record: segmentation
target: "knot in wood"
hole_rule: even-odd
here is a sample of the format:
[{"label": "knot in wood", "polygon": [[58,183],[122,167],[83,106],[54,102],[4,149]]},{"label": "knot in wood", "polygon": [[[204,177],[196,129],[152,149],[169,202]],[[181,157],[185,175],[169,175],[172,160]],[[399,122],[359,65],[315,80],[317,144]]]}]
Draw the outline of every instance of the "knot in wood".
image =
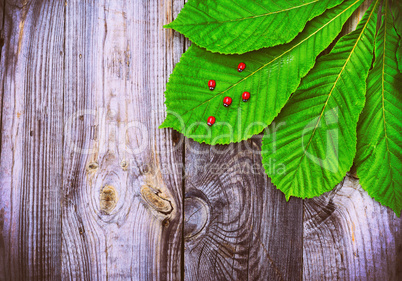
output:
[{"label": "knot in wood", "polygon": [[142,198],[146,201],[147,204],[157,211],[163,214],[167,214],[171,213],[173,209],[172,205],[170,201],[159,196],[157,192],[153,189],[146,185],[143,185],[141,189],[141,194]]},{"label": "knot in wood", "polygon": [[128,162],[124,160],[120,163],[121,168],[124,170],[126,170],[128,166]]},{"label": "knot in wood", "polygon": [[208,220],[209,214],[209,210],[208,205],[205,201],[200,198],[196,197],[188,197],[190,198],[185,198],[184,203],[184,211],[185,215],[184,222],[184,237],[188,240],[196,236],[206,227]]},{"label": "knot in wood", "polygon": [[105,213],[106,214],[110,214],[116,206],[118,201],[118,196],[117,192],[113,186],[107,185],[102,189],[100,196],[100,206],[101,212]]},{"label": "knot in wood", "polygon": [[96,170],[98,168],[98,164],[95,162],[93,162],[89,164],[88,167],[89,170]]}]

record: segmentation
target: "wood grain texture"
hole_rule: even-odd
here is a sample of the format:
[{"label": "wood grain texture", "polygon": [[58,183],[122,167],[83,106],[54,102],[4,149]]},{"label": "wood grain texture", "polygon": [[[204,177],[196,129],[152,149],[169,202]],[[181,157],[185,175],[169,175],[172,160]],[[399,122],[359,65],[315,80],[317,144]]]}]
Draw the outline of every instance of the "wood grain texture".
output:
[{"label": "wood grain texture", "polygon": [[[5,19],[4,15],[5,9],[5,0],[0,0],[0,66],[2,66],[2,55],[3,55],[2,51],[4,44],[5,40],[4,39],[4,32],[3,28]],[[0,97],[0,130],[2,129],[1,124],[3,107],[2,104],[3,97],[3,93],[2,84],[0,84],[0,90],[1,88]],[[0,135],[0,156],[1,154],[1,133]]]},{"label": "wood grain texture", "polygon": [[304,280],[402,280],[402,220],[397,218],[391,209],[385,207],[374,201],[360,186],[357,179],[347,177],[334,190],[318,198],[306,200],[304,205],[305,210],[304,221]]},{"label": "wood grain texture", "polygon": [[[173,131],[156,129],[166,115],[163,94],[169,74],[190,42],[176,32],[161,27],[176,18],[185,0],[114,0],[0,1],[0,39],[5,39],[0,54],[0,280],[320,280],[402,280],[402,219],[370,198],[361,188],[356,179],[348,177],[332,191],[318,198],[303,201],[294,197],[287,203],[283,194],[272,185],[261,167],[260,142],[258,138],[230,146],[209,146],[196,143]],[[371,1],[366,1],[344,28],[344,33],[354,29]]]},{"label": "wood grain texture", "polygon": [[266,175],[262,166],[260,152],[261,143],[258,139],[240,143],[233,146],[218,146],[212,147],[188,141],[186,146],[185,213],[184,231],[185,237],[185,280],[301,280],[302,270],[303,203],[301,199],[293,198],[287,203],[284,195],[272,185]]},{"label": "wood grain texture", "polygon": [[4,36],[3,31],[4,19],[5,1],[6,0],[0,0],[0,61],[1,59],[1,49],[4,44]]},{"label": "wood grain texture", "polygon": [[172,15],[172,3],[156,1],[87,1],[73,0],[66,3],[66,32],[67,36],[65,58],[65,115],[66,124],[65,137],[64,182],[62,276],[64,280],[179,280],[181,275],[182,183],[180,166],[182,145],[173,142],[172,131],[157,128],[164,118],[164,89],[175,60],[182,51],[182,44],[162,27]]},{"label": "wood grain texture", "polygon": [[63,50],[64,36],[64,7],[60,2],[30,1],[6,1],[4,13],[5,19],[3,29],[5,41],[2,51],[0,78],[2,94],[0,177],[0,280],[43,280],[60,278],[61,244],[61,189],[63,118],[63,57],[59,54]]}]

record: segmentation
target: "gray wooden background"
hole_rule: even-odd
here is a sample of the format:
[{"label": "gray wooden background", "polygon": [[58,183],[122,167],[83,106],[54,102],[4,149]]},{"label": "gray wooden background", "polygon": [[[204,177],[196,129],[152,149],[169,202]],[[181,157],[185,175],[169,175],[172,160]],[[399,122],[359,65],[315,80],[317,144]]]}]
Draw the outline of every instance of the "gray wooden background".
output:
[{"label": "gray wooden background", "polygon": [[[183,36],[161,27],[175,18],[184,4],[184,0],[0,0],[1,55],[0,82],[0,125],[1,129],[0,172],[0,280],[265,280],[402,280],[402,221],[390,210],[373,201],[360,187],[356,178],[348,177],[332,191],[318,198],[305,201],[295,198],[286,203],[284,195],[274,187],[262,171],[259,152],[260,137],[231,146],[212,147],[195,143],[170,130],[157,128],[165,116],[164,91],[170,72],[190,43]],[[365,3],[347,24],[346,30],[352,30],[369,3]]]}]

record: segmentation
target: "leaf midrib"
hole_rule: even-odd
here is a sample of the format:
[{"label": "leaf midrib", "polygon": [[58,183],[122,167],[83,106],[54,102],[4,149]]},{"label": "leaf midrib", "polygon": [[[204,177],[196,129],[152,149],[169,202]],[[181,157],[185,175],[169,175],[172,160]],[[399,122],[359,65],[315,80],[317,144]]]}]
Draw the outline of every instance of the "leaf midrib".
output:
[{"label": "leaf midrib", "polygon": [[252,76],[286,54],[292,51],[292,50],[308,40],[313,36],[324,28],[328,25],[333,21],[339,17],[352,7],[358,2],[361,0],[357,0],[349,6],[340,13],[338,14],[324,25],[309,36],[288,50],[272,60],[265,64],[236,83],[229,87],[225,90],[206,100],[195,107],[188,110],[181,115],[183,116],[210,101],[222,95],[228,91]]},{"label": "leaf midrib", "polygon": [[194,23],[176,24],[172,24],[172,26],[181,26],[200,25],[219,24],[231,22],[233,22],[245,20],[257,18],[267,16],[274,14],[278,14],[283,12],[287,12],[291,10],[296,9],[313,4],[318,2],[320,0],[314,0],[314,1],[297,6],[282,10],[252,16],[234,19],[221,21],[217,20],[204,22],[198,23],[200,22]]},{"label": "leaf midrib", "polygon": [[[371,12],[369,17],[361,31],[346,61],[337,77],[336,81],[335,82],[328,95],[327,99],[325,103],[318,119],[315,127],[311,135],[308,143],[306,148],[304,149],[303,154],[299,162],[298,167],[296,173],[298,173],[300,169],[302,161],[304,158],[308,149],[317,129],[327,105],[329,100],[332,95],[332,93],[336,86],[347,64],[349,63],[351,56],[354,52],[357,45],[360,40],[362,35],[366,29],[368,24],[370,21],[374,12],[375,12],[379,0],[376,0],[376,3]],[[293,183],[294,179],[294,177],[292,181]]]},{"label": "leaf midrib", "polygon": [[[390,171],[391,179],[391,183],[393,183],[393,175],[390,162],[391,157],[390,153],[388,140],[387,129],[385,114],[385,98],[384,94],[385,90],[384,84],[385,80],[384,73],[385,75],[385,68],[386,50],[387,28],[387,22],[388,6],[388,2],[387,0],[385,5],[384,24],[384,29],[383,48],[382,69],[381,87],[382,87],[381,95],[382,99],[382,111],[383,115],[384,131],[384,135],[386,143],[386,148],[388,156],[389,159],[388,164]],[[395,197],[395,189],[391,190],[393,191]]]}]

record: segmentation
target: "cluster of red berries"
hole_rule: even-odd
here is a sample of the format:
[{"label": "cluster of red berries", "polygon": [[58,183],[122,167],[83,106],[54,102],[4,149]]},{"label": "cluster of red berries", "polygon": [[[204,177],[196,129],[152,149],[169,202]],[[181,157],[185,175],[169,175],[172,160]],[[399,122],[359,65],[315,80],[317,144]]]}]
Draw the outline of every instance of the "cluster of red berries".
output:
[{"label": "cluster of red berries", "polygon": [[[226,107],[230,106],[232,102],[232,98],[230,97],[225,97],[223,100],[223,105]],[[216,85],[216,81],[214,80],[210,80],[209,79],[208,86],[211,91],[215,89]],[[250,98],[250,94],[249,92],[245,92],[242,94],[242,98],[243,102],[247,102]],[[215,118],[214,116],[210,116],[209,118],[208,116],[207,123],[210,127],[211,126],[215,123]],[[242,62],[238,65],[238,72],[242,72],[246,67],[246,64]]]}]

